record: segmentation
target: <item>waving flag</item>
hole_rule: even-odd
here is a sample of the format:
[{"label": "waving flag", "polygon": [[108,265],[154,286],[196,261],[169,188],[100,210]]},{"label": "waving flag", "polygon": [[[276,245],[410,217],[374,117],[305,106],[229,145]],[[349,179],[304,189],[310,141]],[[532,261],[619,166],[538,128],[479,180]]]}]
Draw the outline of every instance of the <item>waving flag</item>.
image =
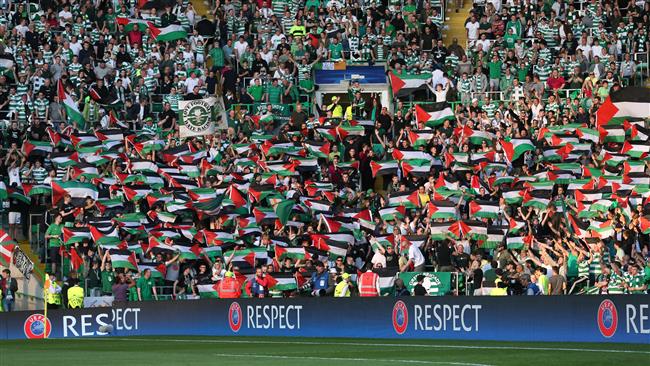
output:
[{"label": "waving flag", "polygon": [[508,160],[512,162],[519,158],[521,155],[527,151],[534,151],[535,147],[530,139],[512,139],[509,141],[501,140],[500,142],[502,146]]},{"label": "waving flag", "polygon": [[128,250],[110,249],[109,254],[113,268],[125,268],[130,269],[136,271],[138,270],[137,262],[135,253]]},{"label": "waving flag", "polygon": [[68,120],[76,124],[79,129],[84,130],[85,128],[85,120],[82,114],[79,110],[76,103],[72,99],[65,91],[65,89],[61,80],[58,80],[58,94],[59,100],[63,103],[66,113]]},{"label": "waving flag", "polygon": [[610,124],[613,122],[617,122],[623,119],[638,118],[644,119],[650,117],[650,88],[644,87],[627,87],[611,93],[599,108],[596,114],[598,126]]},{"label": "waving flag", "polygon": [[63,198],[65,194],[69,194],[73,198],[84,198],[89,197],[96,201],[100,193],[99,192],[98,187],[90,183],[86,183],[75,181],[69,181],[65,182],[52,180],[51,184],[52,190],[52,203],[55,204]]},{"label": "waving flag", "polygon": [[431,78],[431,74],[427,73],[417,74],[413,74],[397,75],[392,72],[389,75],[392,93],[396,97],[408,95],[417,90],[426,88],[427,83]]},{"label": "waving flag", "polygon": [[420,105],[416,105],[416,117],[418,122],[424,122],[426,126],[433,127],[440,126],[447,120],[453,121],[455,119],[454,114],[452,110],[447,103],[437,103],[435,104],[429,104],[424,107]]},{"label": "waving flag", "polygon": [[179,39],[183,39],[187,38],[187,31],[181,25],[177,25],[173,24],[166,27],[160,28],[155,27],[152,22],[148,22],[148,26],[153,36],[157,42],[165,42],[174,41]]}]

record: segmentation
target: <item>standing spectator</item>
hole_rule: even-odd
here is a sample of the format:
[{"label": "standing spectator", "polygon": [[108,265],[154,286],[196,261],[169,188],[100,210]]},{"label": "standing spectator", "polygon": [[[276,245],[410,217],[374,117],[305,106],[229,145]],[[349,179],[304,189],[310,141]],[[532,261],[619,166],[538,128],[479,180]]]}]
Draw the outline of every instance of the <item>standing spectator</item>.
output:
[{"label": "standing spectator", "polygon": [[2,272],[2,278],[0,281],[0,290],[2,297],[2,303],[3,311],[8,312],[13,311],[16,293],[18,291],[18,287],[17,280],[11,276],[11,271],[8,269],[4,269]]}]

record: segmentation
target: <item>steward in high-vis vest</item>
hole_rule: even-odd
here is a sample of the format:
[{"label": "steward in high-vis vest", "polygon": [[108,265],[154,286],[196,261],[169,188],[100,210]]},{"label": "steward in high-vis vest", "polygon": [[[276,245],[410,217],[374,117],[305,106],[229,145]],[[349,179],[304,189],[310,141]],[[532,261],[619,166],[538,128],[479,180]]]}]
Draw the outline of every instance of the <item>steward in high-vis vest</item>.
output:
[{"label": "steward in high-vis vest", "polygon": [[45,283],[46,290],[47,296],[46,300],[48,309],[58,309],[61,305],[61,293],[62,289],[60,285],[56,281],[56,277],[54,274],[50,274],[48,279]]},{"label": "steward in high-vis vest", "polygon": [[241,295],[241,286],[235,277],[234,273],[230,271],[225,273],[225,277],[220,281],[218,288],[218,294],[219,298],[239,298]]},{"label": "steward in high-vis vest", "polygon": [[379,276],[370,269],[367,270],[367,271],[361,274],[358,278],[359,295],[362,297],[373,297],[380,296]]},{"label": "steward in high-vis vest", "polygon": [[68,308],[83,308],[84,292],[83,288],[79,286],[78,280],[75,280],[74,285],[68,289],[67,293],[68,301]]},{"label": "steward in high-vis vest", "polygon": [[350,297],[351,295],[350,286],[351,288],[350,276],[351,275],[347,273],[343,273],[339,278],[334,293],[334,297]]}]

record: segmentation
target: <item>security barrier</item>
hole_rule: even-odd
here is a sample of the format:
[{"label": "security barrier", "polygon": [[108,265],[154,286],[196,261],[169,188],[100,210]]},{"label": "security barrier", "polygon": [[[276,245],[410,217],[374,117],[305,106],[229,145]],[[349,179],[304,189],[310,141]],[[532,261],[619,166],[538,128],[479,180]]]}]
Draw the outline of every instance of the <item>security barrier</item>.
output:
[{"label": "security barrier", "polygon": [[50,338],[73,338],[77,337],[167,335],[345,337],[524,341],[650,343],[650,295],[615,295],[610,296],[432,297],[395,297],[337,299],[333,298],[205,300],[177,302],[149,302],[121,303],[109,308],[48,311],[48,327],[42,314],[27,312],[0,313],[0,339],[42,338],[46,330]]}]

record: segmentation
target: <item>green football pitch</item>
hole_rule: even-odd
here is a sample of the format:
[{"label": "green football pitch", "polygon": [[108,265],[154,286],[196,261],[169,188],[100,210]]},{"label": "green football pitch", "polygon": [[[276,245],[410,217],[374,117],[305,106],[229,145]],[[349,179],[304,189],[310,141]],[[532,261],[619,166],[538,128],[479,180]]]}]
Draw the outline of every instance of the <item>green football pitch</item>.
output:
[{"label": "green football pitch", "polygon": [[650,345],[578,343],[547,343],[448,341],[309,338],[211,337],[137,337],[131,338],[102,338],[86,339],[1,341],[0,346],[0,365],[80,366],[105,365],[184,365],[273,366],[298,365],[302,366],[333,365],[339,366],[378,365],[455,365],[459,366],[482,365],[504,366],[509,365],[542,365],[546,366],[563,365],[650,365]]}]

